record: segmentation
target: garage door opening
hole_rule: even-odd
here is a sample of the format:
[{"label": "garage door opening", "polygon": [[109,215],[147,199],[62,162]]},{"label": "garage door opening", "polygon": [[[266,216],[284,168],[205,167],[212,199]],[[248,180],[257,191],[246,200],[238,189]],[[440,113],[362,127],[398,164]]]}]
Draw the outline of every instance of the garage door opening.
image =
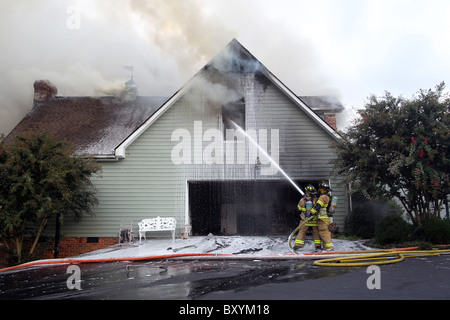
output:
[{"label": "garage door opening", "polygon": [[[286,181],[260,180],[251,181],[245,180],[235,180],[233,181],[188,181],[189,187],[189,209],[193,235],[201,236],[211,233],[217,235],[287,235],[299,224],[299,214],[297,210],[297,204],[301,197],[299,193],[291,184]],[[309,183],[315,182],[295,182],[302,189]]]}]

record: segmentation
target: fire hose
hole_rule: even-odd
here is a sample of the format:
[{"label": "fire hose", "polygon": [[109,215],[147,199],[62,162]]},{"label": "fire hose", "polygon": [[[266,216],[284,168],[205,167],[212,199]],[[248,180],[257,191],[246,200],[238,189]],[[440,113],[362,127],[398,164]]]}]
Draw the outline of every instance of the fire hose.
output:
[{"label": "fire hose", "polygon": [[[406,258],[413,257],[437,256],[443,253],[450,253],[450,250],[439,250],[419,251],[417,247],[408,248],[377,250],[351,251],[312,253],[305,253],[301,255],[268,255],[258,256],[258,259],[267,259],[271,260],[284,259],[296,259],[317,260],[313,263],[317,266],[348,267],[358,267],[379,264],[393,263],[402,261]],[[30,267],[68,264],[101,263],[127,261],[132,261],[136,262],[152,260],[181,259],[192,259],[196,260],[203,259],[225,259],[229,260],[242,259],[255,259],[255,255],[218,254],[212,253],[185,253],[183,254],[172,254],[152,256],[115,258],[69,258],[57,259],[39,260],[1,269],[1,272]],[[330,259],[323,259],[324,256],[331,256],[335,256]],[[343,255],[348,257],[341,257]]]},{"label": "fire hose", "polygon": [[314,216],[311,216],[306,219],[301,221],[300,223],[293,231],[290,235],[288,239],[288,243],[291,250],[294,254],[299,254],[293,249],[291,241],[295,233],[303,226],[308,222],[314,218]]},{"label": "fire hose", "polygon": [[[387,250],[373,250],[357,252],[349,252],[352,256],[318,260],[314,261],[314,265],[319,266],[346,267],[357,267],[375,265],[391,264],[403,261],[406,258],[417,257],[438,256],[442,253],[449,253],[450,250],[391,250],[387,249]],[[379,252],[384,251],[384,252],[379,253],[365,254],[368,252]]]}]

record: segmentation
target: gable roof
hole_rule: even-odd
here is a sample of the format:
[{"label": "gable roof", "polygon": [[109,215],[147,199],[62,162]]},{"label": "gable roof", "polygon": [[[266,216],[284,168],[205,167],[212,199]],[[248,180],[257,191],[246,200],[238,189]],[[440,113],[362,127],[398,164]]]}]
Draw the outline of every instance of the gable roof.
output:
[{"label": "gable roof", "polygon": [[[121,158],[125,158],[126,148],[136,140],[150,126],[182,96],[193,86],[196,78],[200,73],[209,72],[213,68],[220,73],[225,74],[231,72],[253,72],[262,74],[273,84],[285,94],[296,106],[302,110],[315,122],[334,139],[340,140],[341,136],[323,119],[308,106],[300,97],[296,95],[274,75],[257,59],[244,47],[234,38],[220,53],[209,62],[184,86],[161,106],[162,107],[146,121],[131,135],[118,146],[116,150],[116,157]],[[315,100],[311,98],[310,103],[322,101],[323,106],[326,99],[323,97]],[[335,110],[340,109],[339,113],[343,108],[336,107]],[[305,97],[301,97],[306,101]]]},{"label": "gable roof", "polygon": [[[45,132],[54,132],[60,139],[66,139],[74,145],[76,154],[91,156],[101,159],[118,159],[125,158],[126,148],[150,126],[182,96],[191,89],[200,74],[218,72],[224,74],[235,71],[260,73],[283,92],[292,102],[335,139],[340,139],[339,134],[313,110],[324,112],[322,107],[328,108],[334,112],[341,112],[343,108],[339,101],[323,97],[298,97],[277,78],[257,59],[234,38],[221,52],[208,63],[184,86],[171,97],[145,97],[139,96],[135,99],[129,100],[109,96],[99,97],[65,97],[53,96],[43,101],[35,100],[33,108],[17,126],[8,134],[7,140],[19,133],[28,131]],[[315,105],[314,110],[308,105]]]}]

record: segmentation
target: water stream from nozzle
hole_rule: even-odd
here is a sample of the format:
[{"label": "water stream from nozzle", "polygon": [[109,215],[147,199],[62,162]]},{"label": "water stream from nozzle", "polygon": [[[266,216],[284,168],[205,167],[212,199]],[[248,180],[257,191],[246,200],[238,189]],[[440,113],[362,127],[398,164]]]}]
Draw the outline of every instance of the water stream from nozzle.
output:
[{"label": "water stream from nozzle", "polygon": [[304,193],[294,182],[287,174],[279,165],[277,162],[272,159],[272,158],[251,136],[232,120],[228,119],[235,127],[239,131],[246,137],[247,137],[250,142],[255,145],[262,154],[268,158],[269,160],[285,177],[295,188],[301,195],[304,195]]}]

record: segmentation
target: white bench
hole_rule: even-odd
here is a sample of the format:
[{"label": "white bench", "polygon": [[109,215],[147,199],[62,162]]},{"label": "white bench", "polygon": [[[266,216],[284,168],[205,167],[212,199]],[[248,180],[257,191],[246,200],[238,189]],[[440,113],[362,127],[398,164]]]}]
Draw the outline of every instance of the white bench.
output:
[{"label": "white bench", "polygon": [[145,219],[138,223],[139,229],[139,235],[140,243],[143,236],[146,241],[146,232],[163,231],[171,231],[172,235],[173,243],[175,239],[176,219],[172,217],[164,217],[162,218],[158,216],[157,218],[153,218]]}]

